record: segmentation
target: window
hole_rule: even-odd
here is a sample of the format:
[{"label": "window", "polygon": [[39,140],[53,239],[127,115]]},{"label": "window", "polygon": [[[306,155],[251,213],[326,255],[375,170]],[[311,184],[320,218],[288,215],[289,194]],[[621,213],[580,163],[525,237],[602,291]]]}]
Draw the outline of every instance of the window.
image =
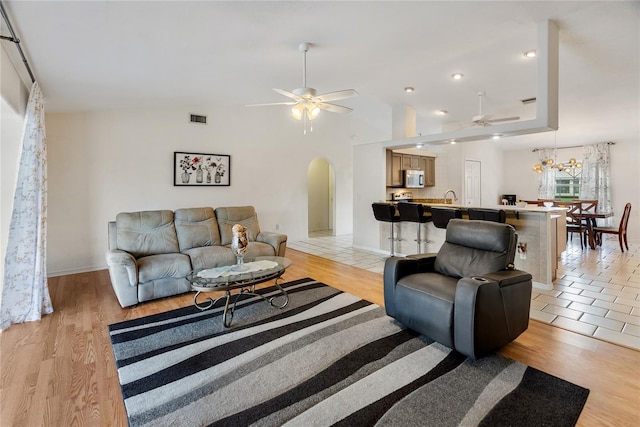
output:
[{"label": "window", "polygon": [[582,169],[581,168],[581,163],[576,163],[575,160],[572,162],[568,161],[560,163],[568,166],[561,170],[556,171],[556,185],[555,198],[561,200],[567,200],[578,199],[580,195],[580,182]]}]

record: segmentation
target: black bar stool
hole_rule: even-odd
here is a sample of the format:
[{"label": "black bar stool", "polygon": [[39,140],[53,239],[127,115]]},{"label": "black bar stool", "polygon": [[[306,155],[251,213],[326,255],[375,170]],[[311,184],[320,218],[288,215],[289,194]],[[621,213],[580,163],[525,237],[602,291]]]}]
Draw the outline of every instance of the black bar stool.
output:
[{"label": "black bar stool", "polygon": [[372,205],[373,210],[375,219],[382,222],[389,222],[391,230],[390,235],[390,256],[395,256],[394,243],[397,239],[395,237],[394,224],[401,221],[400,217],[396,210],[396,206],[391,203],[374,202]]},{"label": "black bar stool", "polygon": [[470,220],[480,220],[496,222],[501,223],[506,223],[506,213],[504,210],[500,209],[472,208],[468,208],[468,215]]},{"label": "black bar stool", "polygon": [[432,220],[435,227],[438,228],[446,229],[449,221],[454,218],[461,219],[462,217],[462,212],[458,209],[438,207],[431,207]]},{"label": "black bar stool", "polygon": [[431,214],[425,213],[423,204],[417,203],[402,202],[397,204],[401,221],[416,222],[417,224],[417,239],[414,240],[417,242],[417,252],[421,254],[421,243],[425,243],[429,240],[421,240],[421,229],[423,224],[432,220]]}]

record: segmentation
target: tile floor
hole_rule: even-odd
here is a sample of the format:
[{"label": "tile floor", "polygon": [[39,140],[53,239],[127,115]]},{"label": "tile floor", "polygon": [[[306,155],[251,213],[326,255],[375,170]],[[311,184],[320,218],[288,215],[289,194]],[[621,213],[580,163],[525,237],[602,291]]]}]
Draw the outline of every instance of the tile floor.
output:
[{"label": "tile floor", "polygon": [[[640,244],[631,244],[629,252],[621,253],[616,236],[606,237],[602,246],[592,250],[588,248],[581,249],[578,241],[570,242],[560,261],[558,276],[551,291],[533,288],[530,318],[554,325],[558,327],[634,349],[640,350]],[[313,234],[306,240],[287,243],[290,248],[377,273],[382,274],[384,266],[384,254],[354,248],[351,235],[331,236],[329,232],[318,232]]]}]

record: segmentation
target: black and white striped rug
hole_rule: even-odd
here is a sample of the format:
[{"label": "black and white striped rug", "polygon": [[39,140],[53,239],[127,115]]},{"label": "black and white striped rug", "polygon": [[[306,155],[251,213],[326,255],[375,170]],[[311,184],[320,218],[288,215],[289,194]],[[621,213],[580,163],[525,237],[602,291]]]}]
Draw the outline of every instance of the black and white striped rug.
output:
[{"label": "black and white striped rug", "polygon": [[[249,296],[238,305],[231,329],[222,327],[221,307],[202,312],[190,307],[111,325],[109,329],[124,401],[131,426],[199,426],[203,425],[318,426],[471,426],[475,425],[554,426],[574,426],[590,391],[586,389],[499,355],[489,356],[474,362],[427,338],[416,335],[385,315],[383,308],[310,279],[303,279],[285,284],[291,300],[284,310],[275,309],[261,299]],[[276,288],[266,288],[260,293],[271,294]]]}]

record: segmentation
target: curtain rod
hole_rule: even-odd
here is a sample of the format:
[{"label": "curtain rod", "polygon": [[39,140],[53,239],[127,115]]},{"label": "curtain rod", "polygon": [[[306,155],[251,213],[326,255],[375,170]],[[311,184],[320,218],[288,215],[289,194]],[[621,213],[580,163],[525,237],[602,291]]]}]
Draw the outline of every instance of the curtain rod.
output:
[{"label": "curtain rod", "polygon": [[[560,147],[554,148],[555,150],[560,149],[580,148],[583,147],[588,146],[602,144],[600,143],[594,143],[596,144],[580,145],[568,146],[564,147]],[[605,144],[610,145],[614,145],[617,143],[610,141],[606,142],[603,143]],[[535,152],[545,149],[543,148],[535,148],[531,151],[534,152]]]},{"label": "curtain rod", "polygon": [[32,72],[28,62],[20,45],[20,41],[17,37],[13,29],[6,12],[3,4],[1,0],[0,1],[0,12],[3,18],[7,25],[8,29],[11,34],[11,37],[3,36],[0,35],[0,38],[4,40],[8,40],[14,43],[17,48],[20,55],[29,75],[31,79],[32,83],[35,82],[35,78]]}]

